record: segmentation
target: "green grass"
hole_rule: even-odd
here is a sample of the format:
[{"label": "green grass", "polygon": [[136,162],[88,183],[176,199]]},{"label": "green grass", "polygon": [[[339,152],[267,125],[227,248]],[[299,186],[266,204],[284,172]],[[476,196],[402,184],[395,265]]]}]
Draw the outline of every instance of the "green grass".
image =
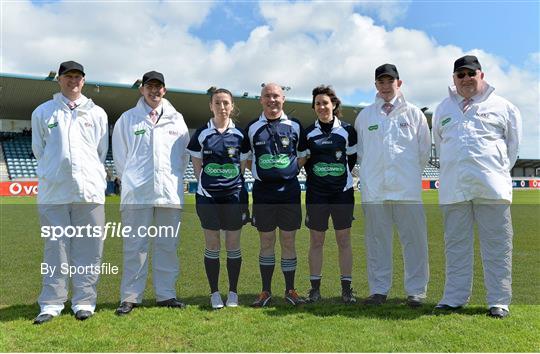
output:
[{"label": "green grass", "polygon": [[[540,243],[538,239],[540,222],[540,191],[515,191],[512,209],[514,230],[513,304],[510,317],[502,321],[486,317],[481,263],[476,242],[474,289],[470,305],[459,313],[445,316],[432,316],[432,308],[442,295],[444,280],[444,252],[441,214],[437,205],[437,192],[432,191],[423,193],[428,223],[431,274],[426,305],[416,311],[404,306],[403,273],[399,241],[394,242],[394,280],[389,303],[379,308],[369,308],[362,305],[346,306],[339,304],[339,273],[337,265],[337,250],[332,232],[327,235],[321,291],[324,299],[321,304],[292,308],[284,304],[282,296],[284,281],[278,265],[274,276],[273,289],[275,296],[273,306],[266,309],[252,309],[247,306],[261,288],[258,267],[258,234],[251,226],[244,227],[242,239],[243,264],[239,287],[241,306],[235,309],[210,310],[208,288],[202,260],[204,242],[193,204],[193,196],[188,196],[182,224],[180,248],[181,272],[177,285],[178,296],[190,305],[186,310],[156,309],[150,276],[144,298],[144,307],[135,309],[128,317],[119,318],[113,314],[119,300],[120,275],[102,275],[98,288],[98,305],[96,315],[86,322],[75,321],[69,309],[69,302],[61,316],[42,326],[34,326],[31,321],[39,311],[36,301],[42,284],[38,266],[42,262],[43,241],[39,236],[39,222],[34,198],[0,198],[0,351],[69,352],[93,351],[234,352],[351,352],[381,351],[386,352],[540,352],[540,286]],[[354,254],[353,286],[359,298],[368,296],[361,207],[356,207],[352,239]],[[307,257],[309,233],[302,227],[297,236],[298,265],[296,286],[304,295],[309,287]],[[107,238],[103,260],[122,267],[121,239]],[[120,221],[117,197],[107,198],[107,221]],[[226,293],[227,285],[223,249],[220,285],[222,293]]]}]

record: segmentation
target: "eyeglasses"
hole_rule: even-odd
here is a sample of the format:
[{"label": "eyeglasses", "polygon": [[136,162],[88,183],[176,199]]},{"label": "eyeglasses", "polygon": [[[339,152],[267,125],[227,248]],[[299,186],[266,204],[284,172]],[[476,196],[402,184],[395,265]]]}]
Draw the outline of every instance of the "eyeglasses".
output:
[{"label": "eyeglasses", "polygon": [[456,74],[456,77],[460,79],[463,79],[465,76],[474,77],[478,74],[477,73],[476,71],[468,71],[466,72],[460,72]]}]

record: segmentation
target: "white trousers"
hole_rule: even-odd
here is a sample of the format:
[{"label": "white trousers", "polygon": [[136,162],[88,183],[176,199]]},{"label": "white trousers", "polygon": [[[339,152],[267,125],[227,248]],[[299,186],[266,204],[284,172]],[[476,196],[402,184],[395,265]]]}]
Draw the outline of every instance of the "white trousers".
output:
[{"label": "white trousers", "polygon": [[488,307],[497,306],[507,309],[512,297],[511,283],[512,259],[512,242],[513,234],[510,209],[508,202],[497,200],[477,200],[445,205],[441,205],[444,220],[446,267],[446,278],[444,295],[440,303],[452,306],[462,306],[468,302],[472,290],[473,278],[473,266],[474,242],[473,223],[477,224],[484,275]]},{"label": "white trousers", "polygon": [[[149,207],[141,209],[128,209],[121,211],[122,227],[130,226],[132,230],[131,237],[123,239],[123,272],[121,284],[121,301],[141,303],[146,283],[148,271],[148,255],[150,240],[152,240],[153,246],[152,264],[153,272],[153,284],[157,301],[163,301],[176,297],[176,282],[179,272],[179,265],[177,251],[180,235],[178,230],[180,223],[181,213],[180,209],[156,207]],[[174,237],[169,233],[161,233],[154,237],[149,237],[151,224],[159,228],[174,228]]]},{"label": "white trousers", "polygon": [[[72,309],[74,313],[81,310],[94,312],[96,304],[97,294],[96,287],[99,276],[96,272],[88,271],[91,267],[100,267],[103,248],[103,237],[89,237],[84,232],[82,237],[60,237],[54,240],[50,237],[45,240],[44,255],[44,263],[51,271],[44,274],[42,289],[38,301],[42,314],[49,314],[57,317],[64,308],[64,302],[67,301],[70,276],[67,267],[73,266],[80,270],[71,275],[72,297]],[[76,203],[76,204],[46,205],[38,205],[41,227],[50,227],[54,226],[61,227],[63,231],[69,226],[104,226],[104,204]]]},{"label": "white trousers", "polygon": [[402,246],[404,266],[404,279],[405,289],[408,296],[416,295],[422,298],[426,298],[427,285],[429,278],[428,251],[426,221],[422,203],[409,203],[394,201],[387,201],[379,203],[362,203],[365,217],[365,239],[367,259],[368,282],[371,294],[380,294],[387,295],[392,285],[393,268],[392,259],[393,224],[397,226],[400,241]]}]

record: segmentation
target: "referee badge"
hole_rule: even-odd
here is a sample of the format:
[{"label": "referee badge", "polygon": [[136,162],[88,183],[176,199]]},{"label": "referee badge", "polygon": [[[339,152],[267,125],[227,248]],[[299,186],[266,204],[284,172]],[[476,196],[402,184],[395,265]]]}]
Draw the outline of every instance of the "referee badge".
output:
[{"label": "referee badge", "polygon": [[288,137],[286,136],[282,136],[281,138],[281,142],[282,146],[286,148],[287,147],[288,147],[290,142]]},{"label": "referee badge", "polygon": [[237,151],[236,147],[230,146],[232,147],[227,147],[227,150],[228,156],[232,158],[233,157],[236,155],[236,149]]},{"label": "referee badge", "polygon": [[343,154],[341,150],[337,150],[335,153],[336,160],[340,160]]}]

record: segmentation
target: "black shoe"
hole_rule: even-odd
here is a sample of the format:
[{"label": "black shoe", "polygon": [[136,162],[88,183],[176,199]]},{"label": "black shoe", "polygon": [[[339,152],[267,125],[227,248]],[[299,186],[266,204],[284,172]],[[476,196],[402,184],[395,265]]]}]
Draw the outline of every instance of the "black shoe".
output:
[{"label": "black shoe", "polygon": [[120,306],[116,309],[115,313],[120,316],[129,314],[137,305],[136,303],[128,302],[121,302]]},{"label": "black shoe", "polygon": [[463,307],[461,306],[452,306],[445,304],[439,304],[435,306],[433,311],[441,313],[442,312],[454,312],[459,310]]},{"label": "black shoe", "polygon": [[488,316],[496,318],[505,318],[505,317],[509,316],[509,311],[500,307],[498,307],[494,306],[489,309]]},{"label": "black shoe", "polygon": [[187,306],[176,298],[172,298],[167,300],[157,302],[157,306],[163,307],[176,308],[184,308]]},{"label": "black shoe", "polygon": [[411,295],[413,296],[408,296],[406,302],[409,307],[414,308],[421,307],[423,304],[423,298],[420,297],[415,295]]},{"label": "black shoe", "polygon": [[75,313],[75,317],[78,321],[79,320],[83,321],[91,317],[94,314],[90,311],[82,310],[80,310]]},{"label": "black shoe", "polygon": [[33,324],[38,325],[39,325],[52,320],[54,317],[53,315],[47,314],[40,314],[34,319]]},{"label": "black shoe", "polygon": [[353,290],[352,288],[348,289],[342,289],[342,299],[343,303],[348,304],[354,304],[358,301],[357,300],[354,295]]},{"label": "black shoe", "polygon": [[311,288],[308,293],[306,300],[307,303],[314,303],[320,301],[321,299],[320,289]]},{"label": "black shoe", "polygon": [[379,306],[385,303],[387,299],[387,295],[379,294],[371,294],[364,302],[364,304],[369,305]]}]

